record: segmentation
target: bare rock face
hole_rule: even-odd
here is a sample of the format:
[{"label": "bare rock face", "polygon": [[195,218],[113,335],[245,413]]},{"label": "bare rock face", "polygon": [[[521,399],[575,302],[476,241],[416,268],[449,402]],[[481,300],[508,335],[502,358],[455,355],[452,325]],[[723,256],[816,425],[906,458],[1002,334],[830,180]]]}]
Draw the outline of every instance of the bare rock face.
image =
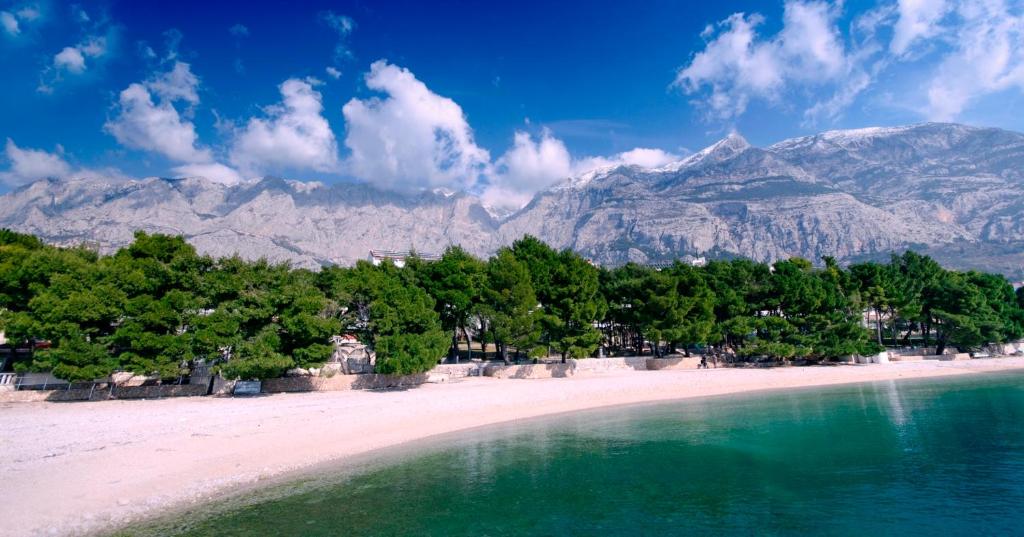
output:
[{"label": "bare rock face", "polygon": [[490,251],[492,235],[498,224],[475,199],[464,194],[445,195],[430,193],[406,196],[376,190],[364,185],[324,185],[267,178],[257,182],[226,186],[198,178],[177,180],[153,179],[117,183],[83,180],[37,182],[0,197],[0,225],[39,236],[55,244],[92,244],[107,252],[130,243],[135,230],[184,235],[199,251],[217,256],[264,257],[273,261],[288,261],[311,269],[328,263],[349,264],[367,257],[370,248],[437,252],[457,243],[480,255]]},{"label": "bare rock face", "polygon": [[537,194],[525,208],[498,219],[471,194],[422,193],[409,195],[385,192],[360,184],[325,185],[270,178],[229,187],[201,179],[147,179],[138,181],[48,180],[31,184],[0,197],[0,226],[31,233],[58,244],[90,243],[107,252],[130,242],[134,230],[181,234],[204,253],[290,261],[311,268],[328,263],[349,264],[366,257],[370,249],[414,250],[434,253],[456,243],[481,256],[530,233],[559,248],[571,248],[600,263],[659,262],[687,255],[744,256],[765,262],[797,255],[815,260],[826,255],[849,261],[909,248],[926,251],[955,266],[1017,272],[1024,263],[1024,134],[952,124],[923,124],[903,127],[832,131],[757,148],[734,134],[689,157],[655,170],[626,166],[592,171]]}]

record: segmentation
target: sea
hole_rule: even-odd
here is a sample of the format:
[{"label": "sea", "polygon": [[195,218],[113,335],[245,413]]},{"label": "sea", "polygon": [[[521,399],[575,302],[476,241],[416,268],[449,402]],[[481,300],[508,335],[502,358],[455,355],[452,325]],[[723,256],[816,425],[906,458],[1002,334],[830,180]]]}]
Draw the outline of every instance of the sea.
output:
[{"label": "sea", "polygon": [[756,393],[584,411],[480,428],[386,449],[356,464],[320,468],[317,472],[127,530],[122,535],[249,536],[254,535],[319,536],[435,535],[440,536],[704,535],[995,536],[1024,535],[1024,372],[868,383],[819,388]]}]

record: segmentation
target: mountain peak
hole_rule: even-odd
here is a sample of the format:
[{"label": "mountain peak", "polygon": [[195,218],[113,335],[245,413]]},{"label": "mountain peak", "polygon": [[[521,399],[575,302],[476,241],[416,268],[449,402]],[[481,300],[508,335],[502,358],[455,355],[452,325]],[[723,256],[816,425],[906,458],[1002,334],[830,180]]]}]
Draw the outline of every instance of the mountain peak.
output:
[{"label": "mountain peak", "polygon": [[719,162],[730,158],[743,152],[752,147],[746,139],[737,132],[733,131],[720,140],[696,153],[692,154],[685,158],[657,169],[656,171],[677,171],[683,168],[700,163],[709,162]]},{"label": "mountain peak", "polygon": [[709,154],[719,155],[723,158],[727,158],[751,147],[747,140],[737,132],[733,131],[724,138],[704,150]]}]

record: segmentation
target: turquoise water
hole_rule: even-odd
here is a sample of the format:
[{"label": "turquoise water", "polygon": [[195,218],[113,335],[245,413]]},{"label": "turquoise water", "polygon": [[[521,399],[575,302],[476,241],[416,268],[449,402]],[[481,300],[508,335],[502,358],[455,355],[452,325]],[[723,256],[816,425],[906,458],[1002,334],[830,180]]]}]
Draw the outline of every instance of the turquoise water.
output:
[{"label": "turquoise water", "polygon": [[477,430],[389,452],[383,465],[365,473],[294,485],[222,507],[210,516],[187,526],[178,521],[159,530],[197,536],[252,535],[667,535],[1024,535],[1024,373],[948,380],[889,382],[593,411]]}]

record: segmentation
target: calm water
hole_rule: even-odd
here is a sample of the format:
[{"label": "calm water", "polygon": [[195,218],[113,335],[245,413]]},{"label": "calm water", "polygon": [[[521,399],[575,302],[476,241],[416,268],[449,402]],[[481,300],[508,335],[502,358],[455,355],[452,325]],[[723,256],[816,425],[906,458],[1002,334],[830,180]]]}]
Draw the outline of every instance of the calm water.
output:
[{"label": "calm water", "polygon": [[183,528],[180,519],[171,526],[187,535],[583,535],[725,534],[730,535],[1024,535],[1024,373],[968,379],[895,382],[594,411],[474,431],[388,453],[385,464],[366,473],[294,485],[221,507],[215,514]]}]

